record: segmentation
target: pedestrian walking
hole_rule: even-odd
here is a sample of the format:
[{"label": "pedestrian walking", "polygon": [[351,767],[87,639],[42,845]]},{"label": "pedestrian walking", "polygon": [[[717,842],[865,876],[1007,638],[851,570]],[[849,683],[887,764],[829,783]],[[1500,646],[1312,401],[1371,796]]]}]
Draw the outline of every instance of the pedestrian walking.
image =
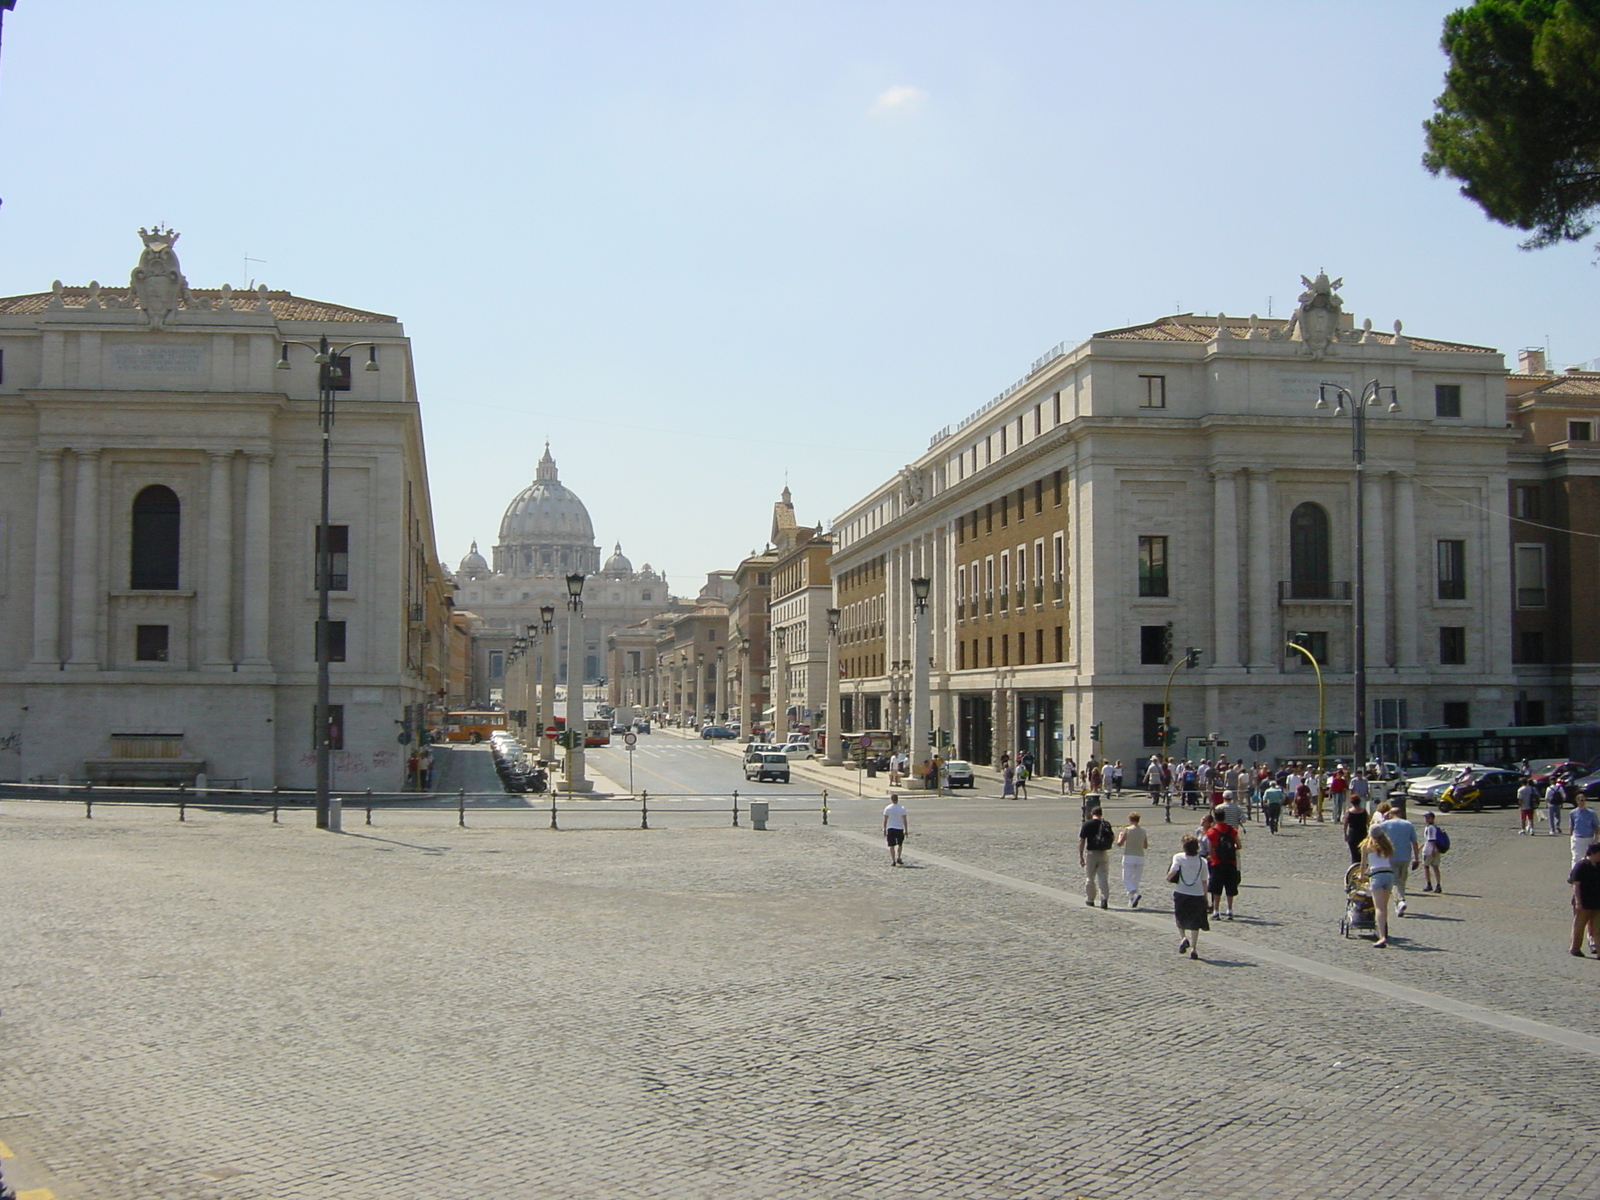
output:
[{"label": "pedestrian walking", "polygon": [[1562,807],[1566,799],[1565,790],[1559,777],[1552,777],[1545,793],[1546,816],[1549,834],[1555,836],[1561,833],[1561,823]]},{"label": "pedestrian walking", "polygon": [[1016,797],[1016,776],[1015,769],[1007,760],[1002,768],[1002,798]]},{"label": "pedestrian walking", "polygon": [[1280,828],[1283,806],[1283,791],[1275,782],[1269,780],[1261,794],[1263,817],[1270,834],[1276,835]]},{"label": "pedestrian walking", "polygon": [[1147,765],[1143,778],[1151,800],[1152,805],[1159,805],[1163,788],[1163,767],[1159,756],[1152,756]]},{"label": "pedestrian walking", "polygon": [[1080,866],[1084,867],[1086,875],[1086,904],[1093,907],[1098,896],[1100,907],[1107,908],[1109,895],[1109,857],[1115,838],[1115,831],[1103,817],[1101,808],[1096,806],[1080,828],[1079,845]]},{"label": "pedestrian walking", "polygon": [[909,818],[906,808],[901,804],[899,794],[892,791],[889,795],[889,803],[883,811],[882,827],[888,848],[891,866],[897,867],[902,866],[903,845],[909,831]]},{"label": "pedestrian walking", "polygon": [[1120,793],[1123,787],[1124,777],[1124,769],[1122,761],[1118,760],[1113,765],[1111,769],[1111,789],[1113,793]]},{"label": "pedestrian walking", "polygon": [[1370,816],[1357,798],[1351,796],[1349,806],[1342,816],[1341,824],[1352,862],[1358,864],[1361,860],[1361,845],[1366,839],[1370,822]]},{"label": "pedestrian walking", "polygon": [[1138,908],[1141,898],[1141,885],[1149,844],[1149,833],[1142,828],[1140,814],[1136,811],[1129,815],[1129,824],[1117,834],[1116,845],[1123,849],[1122,872],[1123,885],[1131,908]]},{"label": "pedestrian walking", "polygon": [[1535,815],[1538,799],[1538,791],[1530,779],[1525,778],[1517,793],[1519,813],[1519,835],[1536,835]]},{"label": "pedestrian walking", "polygon": [[1382,831],[1392,847],[1392,864],[1397,916],[1403,917],[1408,909],[1406,892],[1410,870],[1420,864],[1420,844],[1414,824],[1400,815],[1399,811],[1384,804],[1385,817],[1370,828]]},{"label": "pedestrian walking", "polygon": [[[1224,916],[1231,922],[1234,918],[1234,908],[1241,880],[1240,861],[1241,838],[1238,828],[1227,820],[1225,809],[1219,805],[1214,811],[1215,820],[1206,836],[1209,883],[1210,906],[1212,915]],[[1226,896],[1226,911],[1221,907]]]},{"label": "pedestrian walking", "polygon": [[1200,841],[1192,835],[1183,839],[1181,852],[1174,856],[1166,879],[1174,885],[1173,906],[1175,921],[1180,935],[1179,954],[1187,953],[1191,959],[1198,959],[1199,933],[1209,930],[1207,892],[1209,881],[1207,860],[1200,855]]},{"label": "pedestrian walking", "polygon": [[1587,798],[1581,790],[1576,790],[1571,813],[1568,822],[1568,829],[1571,836],[1572,866],[1577,867],[1586,857],[1589,844],[1600,838],[1600,815],[1589,807]]},{"label": "pedestrian walking", "polygon": [[1031,768],[1024,762],[1016,769],[1015,786],[1015,793],[1018,798],[1027,798],[1027,785],[1031,776]]},{"label": "pedestrian walking", "polygon": [[1450,846],[1449,836],[1436,822],[1436,814],[1430,810],[1424,813],[1424,824],[1421,831],[1422,841],[1421,858],[1425,879],[1424,892],[1442,893],[1442,858]]},{"label": "pedestrian walking", "polygon": [[[1389,907],[1394,882],[1393,861],[1393,848],[1380,829],[1372,828],[1360,845],[1361,861],[1373,903],[1378,937],[1374,944],[1376,948],[1387,948]],[[1360,802],[1352,797],[1352,807]]]},{"label": "pedestrian walking", "polygon": [[1600,955],[1600,840],[1588,846],[1583,860],[1572,867],[1567,880],[1573,885],[1572,904],[1574,915],[1570,952],[1573,956],[1584,957],[1583,943],[1586,932],[1590,952]]},{"label": "pedestrian walking", "polygon": [[1060,772],[1061,794],[1068,794],[1074,787],[1077,770],[1075,762],[1070,756],[1063,760]]}]

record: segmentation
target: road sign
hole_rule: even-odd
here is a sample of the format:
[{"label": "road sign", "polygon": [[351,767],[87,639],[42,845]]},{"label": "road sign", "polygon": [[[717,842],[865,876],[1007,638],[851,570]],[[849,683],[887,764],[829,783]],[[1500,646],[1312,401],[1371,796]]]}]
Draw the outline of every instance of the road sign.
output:
[{"label": "road sign", "polygon": [[630,748],[635,746],[638,740],[636,732],[627,732],[624,737],[625,745]]},{"label": "road sign", "polygon": [[874,743],[869,735],[863,734],[858,740],[859,747],[864,750],[870,749]]},{"label": "road sign", "polygon": [[1255,734],[1250,737],[1248,744],[1250,749],[1255,752],[1260,752],[1266,748],[1266,740],[1263,735]]}]

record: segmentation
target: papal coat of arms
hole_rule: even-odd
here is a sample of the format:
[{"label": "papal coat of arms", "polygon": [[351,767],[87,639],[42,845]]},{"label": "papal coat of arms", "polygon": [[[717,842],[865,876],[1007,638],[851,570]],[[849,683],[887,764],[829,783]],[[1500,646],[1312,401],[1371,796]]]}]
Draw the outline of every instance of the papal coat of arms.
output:
[{"label": "papal coat of arms", "polygon": [[181,272],[174,247],[180,235],[176,232],[158,225],[150,230],[141,228],[139,232],[145,247],[130,280],[137,307],[145,311],[151,327],[159,331],[189,297],[187,282]]},{"label": "papal coat of arms", "polygon": [[1326,272],[1319,272],[1314,280],[1302,275],[1302,283],[1306,289],[1300,296],[1298,305],[1281,336],[1291,339],[1297,329],[1308,356],[1319,360],[1328,353],[1330,345],[1338,340],[1338,329],[1342,311],[1342,300],[1337,294],[1337,290],[1342,284],[1342,278],[1330,282]]}]

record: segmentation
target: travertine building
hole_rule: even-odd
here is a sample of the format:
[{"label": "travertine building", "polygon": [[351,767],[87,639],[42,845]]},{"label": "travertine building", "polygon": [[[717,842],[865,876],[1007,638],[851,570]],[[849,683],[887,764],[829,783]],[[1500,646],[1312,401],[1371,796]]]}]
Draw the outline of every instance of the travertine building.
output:
[{"label": "travertine building", "polygon": [[404,732],[419,727],[420,707],[447,689],[447,591],[435,555],[420,421],[408,339],[394,317],[267,290],[190,289],[179,269],[172,231],[150,230],[129,287],[66,287],[0,299],[0,588],[8,615],[0,632],[0,777],[148,782],[237,781],[258,788],[311,786],[314,777],[315,569],[321,454],[315,350],[285,343],[371,343],[353,354],[377,369],[350,371],[350,357],[336,359],[337,418],[330,448],[335,786],[393,788],[403,783]]}]

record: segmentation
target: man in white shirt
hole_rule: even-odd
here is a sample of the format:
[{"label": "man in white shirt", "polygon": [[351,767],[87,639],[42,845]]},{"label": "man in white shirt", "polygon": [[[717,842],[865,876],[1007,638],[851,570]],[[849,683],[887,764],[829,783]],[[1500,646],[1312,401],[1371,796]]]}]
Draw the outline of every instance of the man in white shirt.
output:
[{"label": "man in white shirt", "polygon": [[909,821],[906,808],[901,804],[899,794],[891,792],[889,796],[889,803],[884,810],[882,826],[889,852],[891,866],[898,867],[903,865],[902,858],[903,844],[909,829]]}]

